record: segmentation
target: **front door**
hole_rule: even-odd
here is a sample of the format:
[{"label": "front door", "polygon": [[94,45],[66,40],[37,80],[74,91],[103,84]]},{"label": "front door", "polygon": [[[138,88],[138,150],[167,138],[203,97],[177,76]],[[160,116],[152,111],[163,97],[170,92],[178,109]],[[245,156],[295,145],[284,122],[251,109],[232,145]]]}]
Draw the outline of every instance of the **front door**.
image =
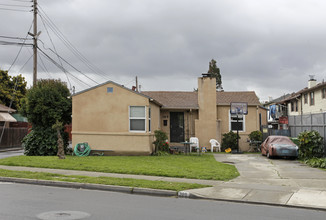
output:
[{"label": "front door", "polygon": [[184,140],[184,113],[182,112],[170,112],[170,142],[183,142]]}]

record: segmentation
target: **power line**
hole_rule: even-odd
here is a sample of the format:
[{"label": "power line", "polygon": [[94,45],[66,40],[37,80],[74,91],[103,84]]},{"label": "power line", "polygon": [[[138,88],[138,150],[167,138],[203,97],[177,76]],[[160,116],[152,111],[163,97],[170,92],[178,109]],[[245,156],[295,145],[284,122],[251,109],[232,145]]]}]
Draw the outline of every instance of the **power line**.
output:
[{"label": "power line", "polygon": [[[54,49],[55,53],[58,54],[58,53],[52,39],[48,30],[45,24],[43,19],[41,19],[41,20],[46,31],[52,45]],[[69,84],[70,90],[72,89],[71,84],[71,83],[66,72],[64,72],[66,76],[67,80]],[[63,66],[62,62],[59,56],[57,55],[57,57],[61,65],[62,66]],[[43,44],[44,46],[44,43]]]},{"label": "power line", "polygon": [[8,0],[8,1],[21,2],[28,2],[29,3],[33,1],[31,0]]},{"label": "power line", "polygon": [[55,65],[60,69],[63,71],[65,71],[71,75],[73,77],[79,81],[90,87],[92,87],[92,86],[84,82],[77,77],[76,77],[68,71],[54,60],[42,50],[39,48],[38,48],[41,53]]},{"label": "power line", "polygon": [[[57,56],[63,61],[75,70],[83,75],[90,80],[97,84],[100,84],[94,80],[93,79],[89,77],[85,74],[79,70],[71,64],[61,56],[54,51],[50,48],[47,49],[49,50]],[[40,51],[44,53],[40,48],[38,48]],[[43,44],[44,46],[44,43],[40,40]]]},{"label": "power line", "polygon": [[11,11],[24,12],[32,12],[30,10],[26,10],[16,9],[4,8],[0,8],[0,10],[6,10]]},{"label": "power line", "polygon": [[18,72],[19,73],[22,71],[25,66],[30,60],[33,56],[34,55],[31,55],[21,68]]},{"label": "power line", "polygon": [[[23,47],[23,44],[20,48],[20,49],[12,64],[8,70],[8,73],[10,71],[13,65],[14,65],[18,58],[20,54]],[[25,38],[27,38],[28,34],[29,30],[30,31],[32,27],[32,24],[29,29]],[[22,42],[25,43],[25,41]]]},{"label": "power line", "polygon": [[0,35],[0,38],[10,39],[23,40],[34,40],[30,38],[24,38],[16,37],[6,36]]},{"label": "power line", "polygon": [[26,46],[33,46],[33,44],[21,43],[13,42],[5,41],[1,41],[0,39],[0,44],[3,45],[11,45]]},{"label": "power line", "polygon": [[44,19],[45,23],[47,23],[51,29],[57,36],[66,46],[70,51],[86,65],[89,69],[106,79],[106,74],[93,64],[84,56],[82,54],[64,35],[54,23],[47,15],[40,5],[39,7],[40,9],[39,17],[40,15],[41,19]]},{"label": "power line", "polygon": [[0,2],[0,6],[4,6],[15,7],[32,7],[30,6],[23,5],[19,5],[5,4],[1,4]]}]

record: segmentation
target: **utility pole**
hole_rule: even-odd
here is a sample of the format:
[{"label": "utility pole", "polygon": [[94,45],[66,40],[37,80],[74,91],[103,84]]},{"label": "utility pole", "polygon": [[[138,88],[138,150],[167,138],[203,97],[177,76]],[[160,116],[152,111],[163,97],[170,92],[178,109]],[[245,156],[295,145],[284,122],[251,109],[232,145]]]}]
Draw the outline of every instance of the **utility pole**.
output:
[{"label": "utility pole", "polygon": [[37,30],[37,0],[33,0],[33,12],[34,16],[33,33],[33,39],[34,43],[33,44],[33,86],[36,86],[37,78],[37,39],[38,35]]},{"label": "utility pole", "polygon": [[139,89],[138,82],[138,77],[136,75],[136,92],[140,91],[139,90],[138,87]]}]

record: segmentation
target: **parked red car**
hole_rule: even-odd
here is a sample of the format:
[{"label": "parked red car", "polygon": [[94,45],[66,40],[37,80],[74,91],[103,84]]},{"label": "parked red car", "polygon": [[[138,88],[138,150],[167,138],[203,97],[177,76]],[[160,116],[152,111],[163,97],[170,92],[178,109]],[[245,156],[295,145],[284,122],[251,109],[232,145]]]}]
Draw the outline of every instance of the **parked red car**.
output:
[{"label": "parked red car", "polygon": [[291,141],[289,137],[283,136],[269,136],[261,145],[261,149],[262,155],[266,155],[269,158],[276,157],[284,157],[297,158],[298,156],[298,146],[297,146]]}]

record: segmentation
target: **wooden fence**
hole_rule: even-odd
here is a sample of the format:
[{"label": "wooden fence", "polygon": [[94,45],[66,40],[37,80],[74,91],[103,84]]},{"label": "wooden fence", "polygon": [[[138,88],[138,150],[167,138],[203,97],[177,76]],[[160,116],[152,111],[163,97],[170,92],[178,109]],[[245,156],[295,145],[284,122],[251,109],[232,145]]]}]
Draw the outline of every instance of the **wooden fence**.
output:
[{"label": "wooden fence", "polygon": [[[1,142],[0,143],[0,149],[3,148],[10,148],[21,147],[22,145],[21,141],[26,135],[28,131],[28,128],[26,127],[8,127],[10,128],[5,128],[4,131]],[[3,127],[0,127],[0,137],[2,132]]]}]

